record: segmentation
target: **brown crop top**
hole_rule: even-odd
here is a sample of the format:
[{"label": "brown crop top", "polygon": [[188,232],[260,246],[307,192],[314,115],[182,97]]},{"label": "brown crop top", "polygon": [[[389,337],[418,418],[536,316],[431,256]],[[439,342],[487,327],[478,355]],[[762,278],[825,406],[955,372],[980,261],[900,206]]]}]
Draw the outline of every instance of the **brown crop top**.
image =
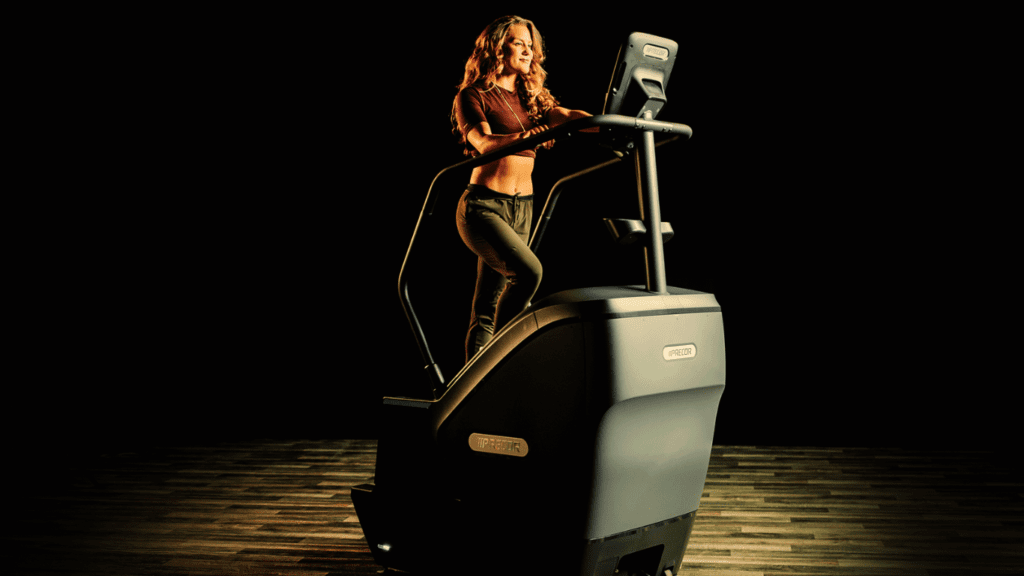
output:
[{"label": "brown crop top", "polygon": [[[492,134],[500,135],[524,132],[536,126],[522,106],[516,93],[510,92],[499,86],[495,85],[488,90],[482,90],[476,86],[467,87],[458,93],[455,104],[456,121],[464,135],[474,126],[482,122],[488,122]],[[513,155],[535,158],[537,153],[532,149],[514,153]],[[478,156],[479,152],[466,139],[466,148],[472,156]]]}]

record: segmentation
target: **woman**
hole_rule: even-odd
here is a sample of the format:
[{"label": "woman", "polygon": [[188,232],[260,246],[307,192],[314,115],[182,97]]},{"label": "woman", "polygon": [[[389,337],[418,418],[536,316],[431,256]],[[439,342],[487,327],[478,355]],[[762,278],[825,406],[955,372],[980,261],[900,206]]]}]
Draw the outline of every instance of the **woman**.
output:
[{"label": "woman", "polygon": [[[527,245],[532,216],[533,190],[531,176],[536,155],[535,150],[525,150],[475,168],[471,174],[469,186],[459,202],[456,218],[459,231],[464,242],[478,257],[476,286],[466,347],[467,362],[509,321],[526,308],[539,287],[542,271],[540,262]],[[491,23],[479,36],[473,53],[466,63],[464,78],[453,105],[453,131],[465,145],[467,155],[483,154],[576,118],[591,116],[586,112],[560,107],[545,86],[546,74],[542,67],[544,56],[541,36],[532,22],[516,16],[505,16]],[[549,141],[542,146],[549,149],[553,143]]]}]

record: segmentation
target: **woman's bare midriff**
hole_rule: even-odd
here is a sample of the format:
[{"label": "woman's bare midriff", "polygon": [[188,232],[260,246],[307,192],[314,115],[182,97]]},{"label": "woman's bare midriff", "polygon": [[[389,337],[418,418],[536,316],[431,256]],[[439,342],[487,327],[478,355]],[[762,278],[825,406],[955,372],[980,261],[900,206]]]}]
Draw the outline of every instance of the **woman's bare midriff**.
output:
[{"label": "woman's bare midriff", "polygon": [[533,193],[532,182],[532,170],[534,166],[535,158],[520,156],[506,156],[496,161],[474,168],[470,179],[470,183],[484,186],[497,192],[512,195],[529,195]]}]

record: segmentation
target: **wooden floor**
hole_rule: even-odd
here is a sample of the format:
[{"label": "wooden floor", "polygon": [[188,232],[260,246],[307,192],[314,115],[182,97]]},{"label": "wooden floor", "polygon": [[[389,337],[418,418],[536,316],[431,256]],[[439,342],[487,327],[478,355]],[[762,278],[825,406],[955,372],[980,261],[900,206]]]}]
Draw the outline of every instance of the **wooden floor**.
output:
[{"label": "wooden floor", "polygon": [[[3,538],[5,575],[298,575],[375,574],[382,570],[372,560],[350,500],[349,488],[373,475],[376,443],[371,440],[263,441],[141,450],[137,453],[110,454],[51,469],[22,494],[8,494],[8,498],[22,503],[23,517],[10,517]],[[681,574],[736,576],[770,575],[907,575],[1024,574],[1024,479],[996,454],[849,448],[787,448],[716,446]]]}]

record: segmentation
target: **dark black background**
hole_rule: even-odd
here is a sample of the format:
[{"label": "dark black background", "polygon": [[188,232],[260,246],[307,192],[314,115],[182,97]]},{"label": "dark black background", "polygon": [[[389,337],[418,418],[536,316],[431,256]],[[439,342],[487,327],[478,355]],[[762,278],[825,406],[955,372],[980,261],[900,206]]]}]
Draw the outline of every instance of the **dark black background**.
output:
[{"label": "dark black background", "polygon": [[[25,256],[26,322],[13,351],[22,368],[11,374],[25,444],[46,450],[111,451],[160,443],[259,438],[376,438],[375,411],[383,395],[416,394],[425,386],[420,357],[398,300],[397,277],[428,187],[439,170],[462,159],[448,117],[464,63],[480,30],[507,9],[393,11],[383,6],[360,14],[346,11],[118,13],[118,24],[79,26],[73,14],[56,22],[74,40],[37,48],[47,59],[37,72],[56,87],[40,93],[45,125],[29,144],[41,152],[29,232],[15,252]],[[989,139],[994,104],[984,102],[1004,82],[991,58],[978,59],[980,30],[967,39],[955,13],[704,11],[674,8],[672,13],[567,14],[522,9],[546,38],[550,89],[567,107],[599,111],[620,42],[634,29],[675,39],[681,45],[661,119],[689,124],[695,136],[658,151],[662,212],[678,234],[666,247],[669,284],[713,292],[723,307],[729,372],[714,438],[719,444],[1012,446],[1012,376],[994,369],[1006,352],[1011,304],[1000,292],[1010,260],[992,173],[1007,158]],[[546,269],[540,296],[579,285],[643,283],[641,257],[616,251],[599,224],[603,216],[633,217],[636,192],[625,163],[567,192],[541,255]],[[476,262],[454,230],[454,207],[467,178],[454,175],[444,185],[427,261],[416,271],[411,290],[445,374],[458,370]],[[564,172],[610,156],[580,143],[560,141],[539,155],[534,179],[539,201]]]}]

